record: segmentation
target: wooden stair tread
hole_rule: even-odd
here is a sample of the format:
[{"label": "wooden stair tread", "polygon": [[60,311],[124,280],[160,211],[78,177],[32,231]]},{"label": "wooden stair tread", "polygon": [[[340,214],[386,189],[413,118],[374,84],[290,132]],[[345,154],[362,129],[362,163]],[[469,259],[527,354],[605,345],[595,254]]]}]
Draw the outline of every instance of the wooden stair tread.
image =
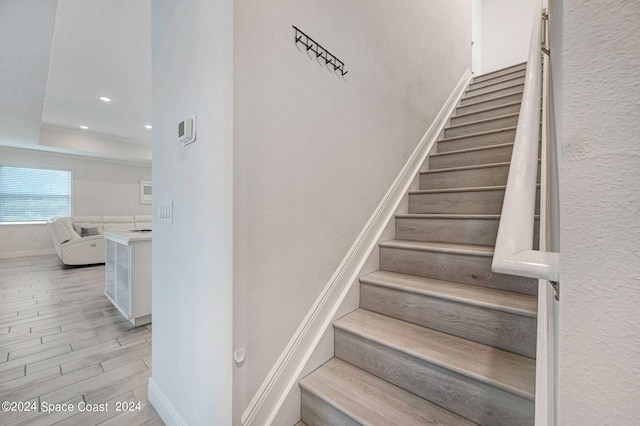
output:
[{"label": "wooden stair tread", "polygon": [[[409,195],[430,194],[446,193],[467,192],[487,191],[504,190],[506,189],[506,185],[494,185],[496,186],[473,187],[451,188],[434,189],[422,190],[416,190],[408,191]],[[539,190],[540,186],[540,182],[535,185]]]},{"label": "wooden stair tread", "polygon": [[[480,151],[484,150],[502,148],[502,147],[513,146],[514,142],[508,142],[506,143],[498,143],[498,144],[482,146],[458,150],[430,154],[430,157],[438,157],[463,153]],[[515,128],[505,128],[492,131],[479,133],[467,135],[460,137],[454,137],[441,140],[437,142],[445,142],[457,139],[470,138],[475,136],[482,135],[490,133],[496,133],[501,132],[507,130],[515,130]]]},{"label": "wooden stair tread", "polygon": [[535,389],[535,360],[530,358],[484,345],[403,321],[361,309],[358,309],[334,322],[335,328],[407,354],[423,361],[474,379],[526,399],[534,401]]},{"label": "wooden stair tread", "polygon": [[525,72],[519,73],[519,72],[501,76],[488,80],[470,84],[465,92],[466,95],[471,96],[482,93],[492,92],[502,88],[512,86],[516,84],[524,84],[526,74]]},{"label": "wooden stair tread", "polygon": [[499,219],[501,215],[493,214],[440,214],[418,213],[403,213],[395,215],[395,218],[414,219],[480,219],[485,219],[492,220]]},{"label": "wooden stair tread", "polygon": [[[479,100],[475,102],[470,102],[463,105],[458,106],[456,110],[456,112],[458,108],[464,108],[469,109],[469,107],[471,107],[484,103],[489,103],[492,101],[496,101],[501,99],[504,98],[512,97],[515,93],[521,93],[523,92],[516,92],[512,93],[504,94],[500,94],[494,97],[493,97],[486,99]],[[521,100],[517,102],[521,104]]]},{"label": "wooden stair tread", "polygon": [[506,77],[519,76],[521,77],[526,76],[526,67],[520,68],[519,69],[515,68],[511,70],[501,70],[481,76],[474,77],[470,82],[469,87],[482,85],[484,83],[491,83]]},{"label": "wooden stair tread", "polygon": [[[396,214],[394,218],[415,219],[480,219],[495,220],[500,218],[500,214],[440,214],[418,213],[403,213],[399,214]],[[539,220],[540,215],[536,214],[534,219]]]},{"label": "wooden stair tread", "polygon": [[361,424],[390,425],[472,425],[473,423],[417,396],[376,377],[337,358],[333,358],[300,382],[301,387],[327,403],[337,408]]},{"label": "wooden stair tread", "polygon": [[[451,118],[463,118],[468,116],[477,115],[495,110],[498,110],[503,108],[522,104],[520,100],[515,102],[512,102],[500,105],[482,109],[476,111],[465,113],[452,115]],[[508,94],[503,96],[509,96]]]},{"label": "wooden stair tread", "polygon": [[490,86],[508,81],[519,78],[520,79],[526,77],[526,70],[522,69],[523,70],[514,70],[514,71],[495,76],[494,77],[479,81],[471,81],[468,87],[469,90],[474,90],[476,89]]},{"label": "wooden stair tread", "polygon": [[491,163],[475,165],[463,166],[445,168],[430,170],[423,170],[418,173],[422,174],[431,174],[456,171],[473,170],[479,169],[500,167],[509,166],[511,162],[499,162],[495,163]]},{"label": "wooden stair tread", "polygon": [[480,74],[476,76],[474,76],[474,80],[480,79],[484,79],[489,76],[501,73],[505,71],[513,69],[514,72],[518,70],[522,70],[526,69],[527,62],[525,61],[526,62],[522,62],[512,65],[495,70],[482,74]]},{"label": "wooden stair tread", "polygon": [[[481,124],[499,120],[507,118],[519,116],[519,113],[509,113],[511,114],[506,114],[498,116],[487,118],[482,119],[466,123],[455,125],[445,127],[445,130],[450,130],[460,128],[468,127]],[[510,126],[505,128],[510,128],[514,126]],[[496,130],[503,130],[502,129],[493,129]]]},{"label": "wooden stair tread", "polygon": [[522,77],[526,76],[526,68],[524,67],[519,69],[515,68],[511,70],[501,70],[491,73],[475,77],[471,80],[469,85],[470,87],[480,85],[486,83],[490,83],[496,80],[503,79],[510,79],[515,77],[513,76]]},{"label": "wooden stair tread", "polygon": [[[519,82],[511,85],[495,89],[496,90],[478,94],[474,94],[467,96],[466,94],[460,99],[464,101],[468,100],[472,100],[475,98],[486,95],[493,92],[501,92],[505,92],[511,89],[514,91],[509,93],[523,92],[523,89],[518,89],[519,86],[523,86],[525,82]],[[504,94],[504,93],[500,94],[495,96],[500,96]],[[493,97],[488,98],[483,99],[492,99]]]},{"label": "wooden stair tread", "polygon": [[409,191],[409,195],[429,194],[448,193],[470,192],[485,191],[505,190],[506,186],[504,185],[498,185],[496,186],[470,187],[456,188],[429,189],[427,190],[415,190]]},{"label": "wooden stair tread", "polygon": [[446,253],[463,254],[475,256],[484,256],[489,257],[493,256],[494,247],[490,246],[487,246],[453,243],[416,241],[410,240],[390,240],[378,243],[381,248],[391,248],[409,250],[442,252]]},{"label": "wooden stair tread", "polygon": [[406,292],[414,293],[462,303],[530,317],[537,317],[537,298],[534,296],[466,284],[451,282],[432,278],[422,277],[386,271],[379,270],[359,278],[361,283],[387,287]]}]

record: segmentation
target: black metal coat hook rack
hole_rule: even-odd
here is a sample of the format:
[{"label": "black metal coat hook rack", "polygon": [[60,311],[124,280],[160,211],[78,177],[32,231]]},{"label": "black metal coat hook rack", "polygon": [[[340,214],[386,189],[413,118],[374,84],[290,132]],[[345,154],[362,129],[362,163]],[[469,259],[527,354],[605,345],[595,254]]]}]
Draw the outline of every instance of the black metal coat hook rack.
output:
[{"label": "black metal coat hook rack", "polygon": [[343,77],[345,75],[350,71],[345,71],[343,62],[336,57],[314,40],[294,25],[292,26],[295,30],[295,44],[300,43],[307,49],[305,50],[315,53],[317,59],[323,58],[326,65],[332,65],[335,71],[339,71]]}]

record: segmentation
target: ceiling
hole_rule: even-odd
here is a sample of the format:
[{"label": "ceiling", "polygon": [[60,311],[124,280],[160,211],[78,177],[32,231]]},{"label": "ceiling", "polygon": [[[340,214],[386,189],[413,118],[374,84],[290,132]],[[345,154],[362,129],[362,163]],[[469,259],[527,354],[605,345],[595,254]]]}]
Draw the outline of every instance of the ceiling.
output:
[{"label": "ceiling", "polygon": [[[144,125],[151,125],[151,53],[150,0],[0,0],[0,146],[5,146],[61,152],[115,159],[147,162],[151,160],[151,130]],[[101,96],[111,97],[111,102],[100,101]]]}]

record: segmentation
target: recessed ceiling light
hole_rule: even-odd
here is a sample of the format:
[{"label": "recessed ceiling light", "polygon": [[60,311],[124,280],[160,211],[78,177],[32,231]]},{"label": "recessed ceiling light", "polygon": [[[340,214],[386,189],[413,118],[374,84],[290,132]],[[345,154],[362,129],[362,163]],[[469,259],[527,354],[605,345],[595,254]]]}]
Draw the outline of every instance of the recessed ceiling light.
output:
[{"label": "recessed ceiling light", "polygon": [[82,128],[80,129],[87,130],[88,128],[88,126],[82,125],[78,127]]},{"label": "recessed ceiling light", "polygon": [[111,102],[111,98],[105,96],[101,96],[99,99],[105,102]]},{"label": "recessed ceiling light", "polygon": [[148,124],[144,126],[146,129],[152,129],[152,125],[148,125]]}]

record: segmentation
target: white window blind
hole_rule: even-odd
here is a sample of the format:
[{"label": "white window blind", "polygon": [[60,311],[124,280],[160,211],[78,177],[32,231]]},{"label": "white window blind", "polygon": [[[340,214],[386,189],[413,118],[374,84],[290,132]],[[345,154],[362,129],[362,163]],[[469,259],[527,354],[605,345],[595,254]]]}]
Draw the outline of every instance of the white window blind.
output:
[{"label": "white window blind", "polygon": [[57,216],[71,216],[71,171],[66,171],[15,167],[0,165],[0,222],[12,222],[45,221]]}]

